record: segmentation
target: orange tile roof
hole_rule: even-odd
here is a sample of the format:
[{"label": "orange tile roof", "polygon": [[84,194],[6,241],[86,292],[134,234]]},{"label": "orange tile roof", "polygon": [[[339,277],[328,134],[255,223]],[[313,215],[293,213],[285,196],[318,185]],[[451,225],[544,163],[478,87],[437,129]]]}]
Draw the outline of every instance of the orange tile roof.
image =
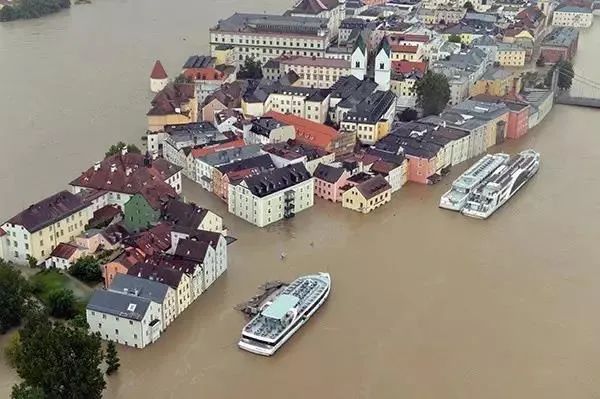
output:
[{"label": "orange tile roof", "polygon": [[329,148],[332,142],[340,137],[340,133],[335,129],[320,123],[314,122],[307,119],[290,114],[284,114],[274,111],[270,111],[263,116],[270,117],[282,123],[294,126],[296,131],[296,140],[302,142],[325,149]]}]

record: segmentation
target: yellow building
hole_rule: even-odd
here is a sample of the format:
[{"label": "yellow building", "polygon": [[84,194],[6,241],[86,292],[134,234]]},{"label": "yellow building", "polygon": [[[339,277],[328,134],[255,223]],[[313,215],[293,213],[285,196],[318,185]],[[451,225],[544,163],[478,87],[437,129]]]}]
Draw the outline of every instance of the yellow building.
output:
[{"label": "yellow building", "polygon": [[521,79],[519,75],[513,72],[503,68],[490,67],[485,73],[471,88],[470,92],[470,96],[476,96],[481,94],[485,94],[493,96],[504,96],[512,92],[513,90],[518,93],[521,88]]},{"label": "yellow building", "polygon": [[421,46],[417,45],[410,45],[401,44],[397,45],[390,45],[391,53],[391,57],[392,61],[409,61],[414,62],[421,61],[423,55]]},{"label": "yellow building", "polygon": [[342,207],[366,214],[390,201],[391,197],[392,188],[385,178],[379,175],[377,175],[357,185],[347,189],[342,195]]},{"label": "yellow building", "polygon": [[213,57],[215,57],[215,65],[235,65],[236,61],[235,54],[235,47],[231,45],[220,45],[216,46],[213,52]]},{"label": "yellow building", "polygon": [[66,191],[61,191],[29,207],[13,217],[3,224],[0,230],[0,245],[4,248],[3,255],[5,260],[22,264],[27,262],[30,257],[35,258],[38,262],[48,257],[58,244],[72,241],[78,235],[83,232],[85,227],[92,215],[91,204],[83,200],[78,196]]},{"label": "yellow building", "polygon": [[501,66],[516,67],[524,67],[526,60],[526,51],[524,48],[514,44],[508,43],[499,43],[498,45],[497,56],[496,60]]},{"label": "yellow building", "polygon": [[148,130],[154,132],[163,130],[165,125],[170,125],[192,123],[198,121],[198,102],[195,93],[195,87],[191,84],[169,84],[155,96],[151,103],[152,107],[147,114],[148,122]]},{"label": "yellow building", "polygon": [[345,132],[356,133],[356,137],[364,144],[374,144],[379,140],[389,134],[391,124],[394,118],[396,107],[396,95],[390,91],[377,91],[357,105],[354,110],[347,113],[341,124],[341,131]]}]

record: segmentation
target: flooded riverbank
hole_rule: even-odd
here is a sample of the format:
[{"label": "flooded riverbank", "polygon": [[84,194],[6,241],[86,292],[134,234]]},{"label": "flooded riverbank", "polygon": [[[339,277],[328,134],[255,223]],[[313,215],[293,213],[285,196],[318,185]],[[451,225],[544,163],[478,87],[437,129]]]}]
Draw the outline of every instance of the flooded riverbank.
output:
[{"label": "flooded riverbank", "polygon": [[[439,197],[468,165],[455,169],[437,186],[406,185],[386,206],[368,215],[357,214],[323,201],[289,220],[261,230],[227,214],[226,205],[189,182],[185,188],[186,197],[223,215],[230,232],[239,240],[230,247],[230,269],[166,331],[159,341],[142,351],[119,347],[122,369],[109,379],[105,398],[279,398],[451,398],[590,398],[600,394],[597,371],[600,367],[600,320],[594,316],[600,293],[599,249],[595,242],[600,229],[595,221],[600,216],[598,136],[599,111],[558,105],[543,123],[522,139],[493,149],[512,153],[531,146],[542,154],[542,169],[515,197],[487,221],[477,221],[437,208]],[[147,70],[155,58],[161,58],[170,70],[197,47],[182,39],[178,46],[164,37],[191,37],[190,28],[205,42],[207,24],[190,25],[191,12],[181,16],[181,23],[161,24],[161,10],[173,16],[172,4],[149,3],[149,11],[137,1],[121,3],[93,3],[99,11],[88,20],[38,21],[41,25],[13,29],[10,41],[27,38],[18,62],[33,61],[42,50],[30,33],[53,25],[56,47],[43,52],[50,70],[64,62],[65,74],[53,80],[51,72],[34,71],[29,83],[13,85],[9,96],[24,108],[1,96],[3,115],[23,144],[2,152],[1,184],[11,190],[0,210],[5,216],[58,186],[101,155],[107,145],[121,138],[134,139],[142,133],[147,96]],[[333,277],[333,291],[326,305],[272,358],[262,358],[239,350],[236,345],[245,317],[232,307],[254,294],[257,286],[268,280],[285,280],[316,271],[328,271]],[[598,44],[599,24],[582,35],[575,68],[588,77],[600,80]],[[223,16],[241,7],[235,2],[217,2],[212,7],[193,5],[197,18]],[[0,363],[0,397],[6,397],[16,376]],[[18,51],[18,42],[8,43],[4,28],[0,28],[0,49]],[[138,12],[145,16],[128,28],[123,20]],[[12,77],[26,78],[18,68],[10,61]],[[114,26],[94,20],[114,16]],[[86,40],[94,33],[106,40]],[[94,87],[82,84],[96,76]],[[31,164],[19,166],[19,159],[29,159]],[[258,5],[244,3],[244,9],[256,9]],[[56,55],[62,50],[67,53],[62,59]],[[6,70],[5,57],[0,64]]]}]

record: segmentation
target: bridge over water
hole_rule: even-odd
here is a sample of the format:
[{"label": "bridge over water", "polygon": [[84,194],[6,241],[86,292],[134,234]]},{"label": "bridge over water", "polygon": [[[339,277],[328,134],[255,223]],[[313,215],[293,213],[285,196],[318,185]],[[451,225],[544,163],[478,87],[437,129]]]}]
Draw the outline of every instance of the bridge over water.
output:
[{"label": "bridge over water", "polygon": [[562,91],[557,88],[556,85],[558,78],[556,73],[553,82],[554,91],[556,94],[555,103],[560,104],[594,108],[600,108],[600,82],[596,82],[576,73],[573,77],[573,86],[567,91]]}]

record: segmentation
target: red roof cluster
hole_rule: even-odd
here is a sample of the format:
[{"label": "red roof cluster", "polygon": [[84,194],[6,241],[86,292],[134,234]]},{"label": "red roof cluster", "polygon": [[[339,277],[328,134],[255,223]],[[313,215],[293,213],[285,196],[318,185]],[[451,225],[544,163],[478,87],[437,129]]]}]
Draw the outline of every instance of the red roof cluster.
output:
[{"label": "red roof cluster", "polygon": [[413,62],[411,61],[402,60],[398,61],[392,61],[392,70],[397,73],[404,74],[408,74],[414,72],[418,72],[424,74],[427,70],[428,65],[427,62]]},{"label": "red roof cluster", "polygon": [[242,147],[246,145],[243,139],[240,138],[232,141],[211,145],[195,148],[191,150],[191,154],[193,158],[199,158],[216,152],[225,150],[230,149]]},{"label": "red roof cluster", "polygon": [[296,140],[299,142],[312,145],[326,150],[330,148],[332,142],[339,138],[340,134],[337,130],[328,126],[300,117],[290,114],[284,114],[274,111],[270,111],[263,116],[266,117],[270,117],[282,123],[294,126],[296,131]]},{"label": "red roof cluster", "polygon": [[193,84],[168,84],[165,88],[158,93],[151,102],[152,107],[147,114],[148,116],[157,115],[167,115],[181,112],[176,112],[176,109],[181,109],[183,105],[188,103],[195,95],[195,88]]},{"label": "red roof cluster", "polygon": [[394,45],[390,46],[392,52],[401,53],[408,53],[415,54],[418,52],[419,46],[413,45],[407,45],[401,44],[399,45]]}]

